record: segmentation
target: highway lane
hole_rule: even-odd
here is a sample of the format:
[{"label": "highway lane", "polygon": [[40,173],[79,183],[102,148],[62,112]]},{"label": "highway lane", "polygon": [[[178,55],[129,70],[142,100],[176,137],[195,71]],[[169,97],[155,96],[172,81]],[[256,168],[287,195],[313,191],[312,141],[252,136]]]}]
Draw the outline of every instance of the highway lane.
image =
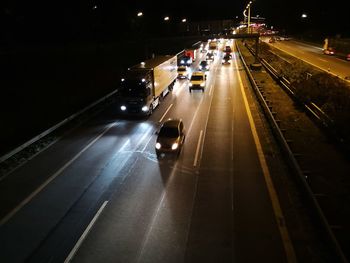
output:
[{"label": "highway lane", "polygon": [[[299,58],[312,65],[322,70],[339,77],[343,79],[350,76],[350,64],[348,61],[338,58],[334,56],[324,55],[321,47],[313,46],[309,44],[304,43],[292,40],[293,41],[277,41],[274,43],[269,43],[270,45],[283,51],[295,57]],[[268,42],[268,38],[262,38],[263,41]]]},{"label": "highway lane", "polygon": [[[63,262],[76,244],[80,244],[71,255],[74,262],[174,262],[191,261],[212,262],[219,258],[223,261],[260,261],[263,257],[275,262],[286,262],[285,251],[264,179],[261,165],[242,94],[236,65],[222,66],[218,58],[211,68],[205,93],[198,91],[188,92],[187,81],[178,82],[171,93],[149,119],[116,119],[114,111],[106,112],[66,136],[17,170],[0,183],[0,187],[6,191],[2,195],[3,200],[15,200],[2,211],[2,224],[0,230],[1,262]],[[157,160],[154,150],[157,129],[160,121],[170,117],[183,119],[186,130],[186,142],[178,160],[167,157]],[[84,241],[77,242],[90,222],[94,222]],[[10,212],[17,204],[18,210]],[[37,189],[27,200],[23,200]],[[28,186],[30,180],[37,180]]]},{"label": "highway lane", "polygon": [[[177,116],[180,112],[188,128],[188,115],[192,113],[194,124],[190,125],[184,149],[176,163],[170,160],[155,163],[144,159],[134,166],[123,190],[113,196],[82,244],[72,255],[72,262],[248,262],[256,262],[266,258],[270,262],[293,262],[293,254],[287,259],[264,178],[240,89],[240,84],[237,77],[236,65],[220,66],[220,60],[216,67],[217,74],[214,76],[213,91],[205,94],[202,103],[198,105],[197,111],[193,113],[187,101],[185,107],[179,106],[168,112],[169,117]],[[192,101],[197,102],[196,94],[182,94]]]}]

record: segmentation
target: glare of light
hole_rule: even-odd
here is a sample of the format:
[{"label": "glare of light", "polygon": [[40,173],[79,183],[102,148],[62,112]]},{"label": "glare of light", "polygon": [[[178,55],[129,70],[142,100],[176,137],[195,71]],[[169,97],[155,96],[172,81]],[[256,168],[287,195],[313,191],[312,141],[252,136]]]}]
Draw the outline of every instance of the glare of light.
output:
[{"label": "glare of light", "polygon": [[93,10],[97,9],[97,5],[94,5],[93,8]]},{"label": "glare of light", "polygon": [[126,109],[126,106],[124,105],[123,105],[119,108],[123,111],[127,110]]},{"label": "glare of light", "polygon": [[139,17],[143,16],[143,13],[142,12],[138,12],[137,15]]},{"label": "glare of light", "polygon": [[307,14],[304,13],[300,16],[303,18],[307,18]]},{"label": "glare of light", "polygon": [[165,18],[164,16],[164,21],[168,21],[170,19],[167,15]]},{"label": "glare of light", "polygon": [[143,66],[145,66],[145,62],[141,62],[141,64],[140,62],[141,66],[145,67]]},{"label": "glare of light", "polygon": [[178,143],[173,143],[171,148],[173,149],[171,150],[176,150],[178,147]]},{"label": "glare of light", "polygon": [[185,18],[181,20],[183,21],[182,22],[184,23],[188,20]]}]

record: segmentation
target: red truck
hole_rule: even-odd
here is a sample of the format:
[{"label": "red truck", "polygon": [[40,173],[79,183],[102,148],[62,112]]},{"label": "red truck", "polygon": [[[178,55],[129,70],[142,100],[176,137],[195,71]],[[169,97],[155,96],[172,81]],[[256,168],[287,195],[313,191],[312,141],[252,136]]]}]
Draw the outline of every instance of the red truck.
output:
[{"label": "red truck", "polygon": [[192,61],[195,61],[197,56],[197,50],[195,49],[186,49],[184,53],[185,56],[188,56],[192,58]]}]

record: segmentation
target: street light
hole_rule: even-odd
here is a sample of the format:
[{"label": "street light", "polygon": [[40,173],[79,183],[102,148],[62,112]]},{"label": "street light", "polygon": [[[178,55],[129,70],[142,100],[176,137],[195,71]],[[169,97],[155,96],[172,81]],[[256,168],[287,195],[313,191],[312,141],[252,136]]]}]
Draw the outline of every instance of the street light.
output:
[{"label": "street light", "polygon": [[[250,17],[251,19],[250,11],[251,3],[252,5],[253,1],[250,1],[247,5],[243,13],[244,17],[244,21],[245,23],[248,18],[247,29],[247,33],[250,33]],[[246,13],[248,10],[248,16]]]},{"label": "street light", "polygon": [[306,13],[303,13],[301,16],[301,18],[307,18],[308,17]]},{"label": "street light", "polygon": [[165,18],[164,16],[164,21],[169,21],[170,18],[167,16]]},{"label": "street light", "polygon": [[183,23],[187,22],[187,20],[188,19],[184,18],[182,20]]},{"label": "street light", "polygon": [[138,12],[137,15],[139,17],[143,16],[143,12]]}]

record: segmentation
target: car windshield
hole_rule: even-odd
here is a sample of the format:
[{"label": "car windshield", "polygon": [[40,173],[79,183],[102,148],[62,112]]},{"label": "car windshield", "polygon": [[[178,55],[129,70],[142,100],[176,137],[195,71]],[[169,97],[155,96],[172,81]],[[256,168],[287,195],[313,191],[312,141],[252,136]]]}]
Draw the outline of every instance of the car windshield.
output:
[{"label": "car windshield", "polygon": [[192,80],[196,81],[200,81],[203,80],[203,76],[198,76],[194,75],[196,76],[192,76],[191,79]]},{"label": "car windshield", "polygon": [[159,133],[159,137],[175,138],[179,136],[179,135],[177,127],[162,127]]}]

